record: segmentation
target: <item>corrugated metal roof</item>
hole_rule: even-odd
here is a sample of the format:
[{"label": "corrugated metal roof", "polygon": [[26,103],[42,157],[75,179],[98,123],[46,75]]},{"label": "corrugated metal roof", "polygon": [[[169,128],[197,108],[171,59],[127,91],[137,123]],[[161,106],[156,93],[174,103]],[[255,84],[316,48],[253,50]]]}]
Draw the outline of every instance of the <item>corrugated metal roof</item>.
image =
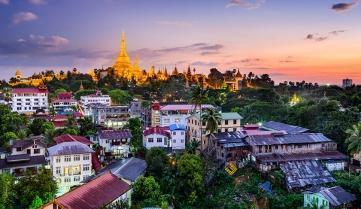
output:
[{"label": "corrugated metal roof", "polygon": [[307,132],[308,130],[308,129],[301,127],[293,125],[291,125],[279,122],[271,121],[269,121],[262,124],[262,128],[269,130],[285,131],[290,134],[294,134]]},{"label": "corrugated metal roof", "polygon": [[298,134],[281,134],[259,135],[252,135],[247,138],[247,140],[251,146],[266,145],[272,145],[291,144],[295,144],[316,143],[322,143],[331,142],[333,141],[328,138],[320,133],[302,133]]},{"label": "corrugated metal roof", "polygon": [[262,163],[267,163],[274,162],[279,163],[292,161],[313,160],[347,160],[348,158],[347,156],[337,151],[333,151],[331,152],[327,152],[307,153],[292,153],[288,154],[282,153],[284,154],[278,153],[265,153],[257,154],[255,157]]},{"label": "corrugated metal roof", "polygon": [[212,137],[220,144],[224,144],[225,147],[236,147],[245,146],[249,146],[247,142],[245,140],[246,135],[239,131],[234,131],[236,132],[230,132],[216,133],[212,134]]},{"label": "corrugated metal roof", "polygon": [[349,203],[355,200],[356,200],[356,196],[346,191],[341,187],[339,186],[334,186],[336,187],[326,188],[318,192],[321,194],[328,200],[331,205],[336,207],[341,205]]},{"label": "corrugated metal roof", "polygon": [[335,182],[335,180],[332,176],[329,171],[325,169],[320,161],[294,161],[292,162],[287,162],[280,165],[281,169],[285,175],[287,187],[289,189],[301,188],[312,185],[319,185],[332,182]]},{"label": "corrugated metal roof", "polygon": [[177,130],[186,130],[186,129],[185,125],[181,124],[171,124],[173,125],[169,125],[169,129],[172,131]]},{"label": "corrugated metal roof", "polygon": [[221,116],[223,120],[236,120],[243,119],[243,117],[236,112],[223,112],[225,113],[221,113]]},{"label": "corrugated metal roof", "polygon": [[100,130],[98,133],[99,138],[112,140],[119,139],[128,139],[132,137],[132,136],[129,130]]},{"label": "corrugated metal roof", "polygon": [[93,150],[86,145],[82,143],[75,141],[77,142],[64,142],[48,148],[48,152],[50,156],[63,155],[79,154],[90,153],[94,152]]}]

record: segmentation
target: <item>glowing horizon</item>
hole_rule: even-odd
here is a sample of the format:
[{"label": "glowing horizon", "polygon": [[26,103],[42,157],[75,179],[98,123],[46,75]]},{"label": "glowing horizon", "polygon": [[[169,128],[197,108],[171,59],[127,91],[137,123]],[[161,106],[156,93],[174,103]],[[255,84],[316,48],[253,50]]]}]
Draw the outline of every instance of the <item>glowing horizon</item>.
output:
[{"label": "glowing horizon", "polygon": [[0,29],[5,32],[0,34],[0,79],[9,79],[19,68],[27,76],[44,70],[66,71],[75,67],[86,73],[90,69],[112,66],[119,51],[121,31],[125,31],[127,36],[127,49],[132,60],[139,55],[140,67],[147,69],[154,64],[158,68],[166,67],[170,73],[176,64],[181,72],[189,65],[196,68],[198,73],[208,73],[213,66],[221,71],[237,68],[244,74],[251,71],[257,74],[268,74],[278,83],[286,80],[339,84],[343,78],[351,78],[356,83],[361,83],[361,27],[357,20],[361,19],[361,7],[358,2],[347,7],[337,6],[338,1],[329,0],[322,2],[307,0],[300,2],[253,0],[172,1],[158,0],[152,1],[140,0],[136,2],[128,0],[67,1],[40,0],[36,1],[0,1]]}]

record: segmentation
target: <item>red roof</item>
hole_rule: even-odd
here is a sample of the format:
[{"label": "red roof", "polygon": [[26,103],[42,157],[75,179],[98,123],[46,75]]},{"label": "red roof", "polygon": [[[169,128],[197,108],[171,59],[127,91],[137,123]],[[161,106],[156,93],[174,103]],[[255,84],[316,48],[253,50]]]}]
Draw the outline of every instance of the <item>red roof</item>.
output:
[{"label": "red roof", "polygon": [[153,134],[157,134],[169,137],[170,135],[170,133],[166,130],[170,130],[169,129],[168,127],[152,127],[148,129],[143,132],[143,135],[146,136]]},{"label": "red roof", "polygon": [[56,128],[61,128],[66,126],[66,121],[52,121],[52,122]]},{"label": "red roof", "polygon": [[13,94],[26,93],[48,93],[48,90],[47,89],[31,88],[14,88],[12,91]]},{"label": "red roof", "polygon": [[61,92],[63,93],[59,93],[57,97],[57,99],[62,99],[60,100],[67,99],[72,99],[72,93],[70,92]]},{"label": "red roof", "polygon": [[112,202],[127,192],[131,188],[128,184],[122,180],[119,179],[109,171],[91,181],[57,198],[54,202],[61,207],[65,209],[97,209]]},{"label": "red roof", "polygon": [[85,137],[81,136],[66,134],[64,135],[58,136],[54,138],[54,141],[58,144],[65,142],[68,142],[77,141],[86,145],[90,145],[93,144],[90,140]]}]

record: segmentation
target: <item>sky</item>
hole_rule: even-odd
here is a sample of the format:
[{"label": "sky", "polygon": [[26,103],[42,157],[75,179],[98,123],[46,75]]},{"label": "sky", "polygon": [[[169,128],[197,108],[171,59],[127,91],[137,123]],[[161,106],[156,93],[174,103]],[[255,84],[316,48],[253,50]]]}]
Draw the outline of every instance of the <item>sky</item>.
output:
[{"label": "sky", "polygon": [[149,69],[153,64],[158,68],[167,67],[169,72],[176,66],[181,71],[189,66],[196,69],[196,73],[208,73],[210,68],[215,67],[222,71],[237,68],[243,73],[253,72],[257,74],[268,73],[277,83],[287,80],[339,84],[343,78],[352,78],[356,84],[361,82],[361,0],[301,0],[297,1],[283,0],[0,0],[0,79],[10,79],[19,68],[26,76],[44,70],[66,71],[75,67],[84,72],[97,68],[112,66],[119,51],[122,31],[126,33],[127,50],[132,60],[138,55],[142,69]]}]

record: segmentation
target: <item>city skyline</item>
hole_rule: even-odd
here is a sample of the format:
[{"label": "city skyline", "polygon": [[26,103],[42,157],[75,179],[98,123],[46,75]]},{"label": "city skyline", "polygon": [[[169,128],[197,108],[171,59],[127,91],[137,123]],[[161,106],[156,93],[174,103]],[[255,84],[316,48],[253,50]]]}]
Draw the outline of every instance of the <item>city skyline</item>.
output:
[{"label": "city skyline", "polygon": [[257,74],[267,73],[278,82],[286,80],[340,84],[342,78],[350,77],[357,83],[361,83],[361,28],[357,22],[361,17],[360,1],[328,1],[317,2],[309,0],[300,2],[255,0],[248,1],[240,0],[184,1],[170,1],[160,0],[150,1],[110,0],[78,1],[26,0],[22,1],[8,0],[0,0],[0,77],[9,79],[19,67],[26,76],[44,70],[69,70],[75,67],[86,73],[90,69],[112,66],[119,52],[121,32],[127,32],[127,48],[132,60],[137,54],[142,68],[149,69],[152,64],[159,68],[166,66],[170,72],[176,64],[180,69],[184,69],[189,65],[196,68],[198,73],[208,73],[210,68],[215,67],[222,71],[237,68],[243,73],[253,72]]}]

